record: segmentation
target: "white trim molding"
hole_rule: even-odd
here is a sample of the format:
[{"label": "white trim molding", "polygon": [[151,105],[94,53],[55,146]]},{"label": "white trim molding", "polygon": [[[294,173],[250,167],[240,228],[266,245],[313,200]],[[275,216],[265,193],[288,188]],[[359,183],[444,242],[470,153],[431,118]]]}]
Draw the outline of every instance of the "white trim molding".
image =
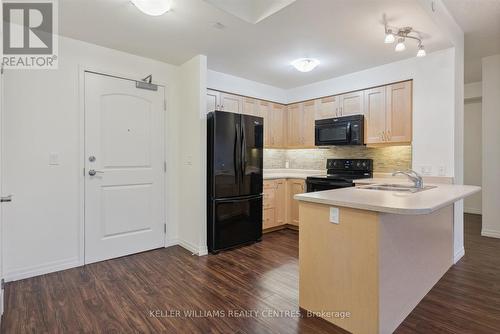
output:
[{"label": "white trim molding", "polygon": [[60,261],[56,261],[37,266],[29,267],[18,269],[12,271],[6,272],[4,278],[6,282],[14,281],[28,278],[55,272],[73,268],[80,266],[80,262],[78,258],[71,259],[67,259]]},{"label": "white trim molding", "polygon": [[500,240],[500,231],[486,229],[482,229],[481,234],[481,236],[495,238],[499,238]]},{"label": "white trim molding", "polygon": [[455,265],[465,254],[465,249],[463,247],[455,253],[454,257],[454,261],[453,261]]}]

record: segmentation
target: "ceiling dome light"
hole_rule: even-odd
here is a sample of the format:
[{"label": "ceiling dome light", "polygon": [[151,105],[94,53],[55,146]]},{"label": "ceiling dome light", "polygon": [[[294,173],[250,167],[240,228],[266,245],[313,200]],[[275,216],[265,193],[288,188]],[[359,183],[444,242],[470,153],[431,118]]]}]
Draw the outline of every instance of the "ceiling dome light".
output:
[{"label": "ceiling dome light", "polygon": [[318,66],[320,62],[318,60],[310,58],[303,58],[295,60],[291,63],[298,71],[303,72],[309,72],[311,71]]},{"label": "ceiling dome light", "polygon": [[426,51],[423,45],[419,45],[417,55],[417,57],[425,57],[426,55]]},{"label": "ceiling dome light", "polygon": [[152,16],[159,16],[164,14],[171,9],[171,0],[131,0],[134,5],[141,11],[146,14]]},{"label": "ceiling dome light", "polygon": [[395,37],[393,33],[392,34],[392,30],[388,29],[386,33],[384,43],[389,44],[391,44],[395,42]]},{"label": "ceiling dome light", "polygon": [[401,37],[401,38],[398,39],[398,42],[395,47],[395,51],[397,52],[401,52],[405,50],[406,48],[405,44],[404,43],[405,39]]}]

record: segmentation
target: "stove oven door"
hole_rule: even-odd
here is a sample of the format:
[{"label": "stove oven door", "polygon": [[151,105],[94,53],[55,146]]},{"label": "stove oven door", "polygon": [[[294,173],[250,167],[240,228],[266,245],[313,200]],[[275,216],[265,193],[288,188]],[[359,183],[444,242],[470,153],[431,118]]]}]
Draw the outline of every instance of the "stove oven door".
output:
[{"label": "stove oven door", "polygon": [[314,192],[328,190],[343,188],[352,187],[354,186],[353,182],[344,180],[321,179],[309,179],[309,177],[306,181],[307,187],[307,192]]}]

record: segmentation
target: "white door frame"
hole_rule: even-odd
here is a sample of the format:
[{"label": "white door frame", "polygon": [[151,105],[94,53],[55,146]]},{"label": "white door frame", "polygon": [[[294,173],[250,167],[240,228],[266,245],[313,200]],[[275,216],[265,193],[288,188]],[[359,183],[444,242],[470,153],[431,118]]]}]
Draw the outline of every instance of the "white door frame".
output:
[{"label": "white door frame", "polygon": [[[79,265],[85,265],[85,176],[86,178],[85,169],[86,164],[85,149],[85,73],[88,72],[116,78],[134,81],[139,81],[151,73],[144,72],[140,73],[119,73],[107,70],[100,69],[92,66],[83,65],[79,65],[78,73],[79,87],[79,167],[79,214],[79,232],[78,259]],[[153,83],[164,88],[164,124],[163,134],[164,138],[164,161],[167,161],[168,154],[167,135],[167,112],[169,108],[168,103],[168,85],[162,81],[155,80]],[[167,186],[168,180],[167,173],[165,173],[164,196],[165,202],[163,215],[165,224],[167,221],[167,214],[168,206],[166,202],[168,197],[167,192]],[[164,236],[164,247],[167,247],[167,237],[168,229]]]}]

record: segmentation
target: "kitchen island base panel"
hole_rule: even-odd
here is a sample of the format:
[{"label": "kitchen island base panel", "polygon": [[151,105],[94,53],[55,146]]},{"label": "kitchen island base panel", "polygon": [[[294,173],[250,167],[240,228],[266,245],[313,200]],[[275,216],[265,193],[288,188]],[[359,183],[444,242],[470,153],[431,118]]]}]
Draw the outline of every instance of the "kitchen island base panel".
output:
[{"label": "kitchen island base panel", "polygon": [[[301,308],[314,312],[328,321],[353,333],[392,333],[418,303],[453,264],[453,206],[448,206],[431,214],[410,216],[384,213],[340,207],[339,224],[330,223],[330,206],[316,203],[300,202],[299,264],[300,268],[299,293],[299,303]],[[350,317],[340,318],[336,312],[350,312]]]}]

